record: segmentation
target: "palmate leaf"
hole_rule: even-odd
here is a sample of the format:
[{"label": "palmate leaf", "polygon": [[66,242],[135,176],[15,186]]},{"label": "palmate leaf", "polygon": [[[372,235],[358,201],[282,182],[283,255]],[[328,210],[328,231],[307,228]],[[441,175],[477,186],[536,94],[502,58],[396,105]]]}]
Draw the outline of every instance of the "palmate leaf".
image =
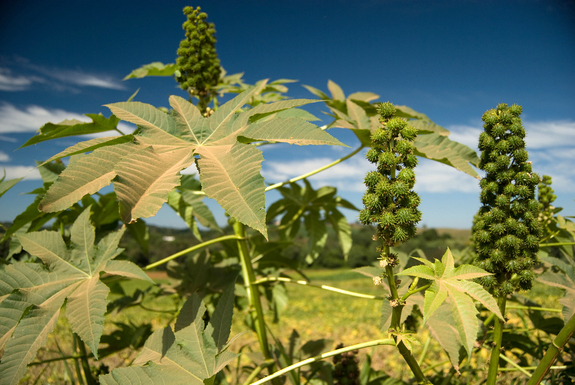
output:
[{"label": "palmate leaf", "polygon": [[571,318],[575,312],[575,264],[569,257],[565,257],[567,262],[561,259],[550,257],[544,252],[540,251],[540,259],[547,264],[554,266],[560,269],[559,271],[549,270],[542,274],[536,280],[549,286],[561,288],[565,291],[564,297],[559,300],[559,302],[563,307],[563,311],[562,311],[564,319],[567,320]]},{"label": "palmate leaf", "polygon": [[89,222],[90,208],[86,208],[76,220],[71,228],[70,246],[67,246],[59,233],[54,231],[44,231],[17,235],[22,246],[28,253],[41,259],[43,263],[26,263],[18,262],[7,266],[0,274],[0,348],[5,350],[0,367],[0,384],[17,384],[25,373],[27,365],[35,356],[39,348],[45,343],[46,337],[53,329],[58,318],[61,307],[67,299],[67,317],[74,332],[78,334],[97,357],[97,347],[102,333],[107,302],[106,297],[110,289],[99,280],[101,272],[135,278],[150,280],[144,272],[131,262],[112,260],[123,250],[116,247],[125,229],[110,233],[94,245],[95,237],[94,226]]},{"label": "palmate leaf", "polygon": [[172,76],[176,71],[178,67],[175,63],[164,64],[160,62],[152,62],[134,70],[122,80],[126,80],[132,78],[143,78],[149,76]]},{"label": "palmate leaf", "polygon": [[9,179],[11,180],[5,180],[5,174],[0,180],[0,197],[3,195],[21,180],[24,178]]},{"label": "palmate leaf", "polygon": [[156,331],[148,338],[142,351],[133,364],[142,366],[114,369],[111,373],[100,377],[100,383],[105,385],[158,384],[189,384],[202,385],[205,379],[212,377],[230,362],[239,356],[226,350],[231,325],[234,302],[234,283],[232,282],[224,292],[217,305],[207,327],[203,318],[206,309],[198,295],[194,294],[186,301],[177,319],[174,330],[169,327]]},{"label": "palmate leaf", "polygon": [[[480,160],[474,150],[463,144],[448,139],[449,131],[433,122],[424,114],[418,112],[406,106],[395,106],[397,110],[396,116],[408,119],[409,123],[418,130],[418,136],[415,141],[415,155],[440,162],[464,172],[478,179],[479,177],[472,165],[476,166]],[[352,130],[364,147],[371,147],[371,133],[375,132],[380,124],[377,114],[377,110],[374,104],[370,104],[371,100],[379,98],[377,94],[367,93],[353,93],[346,98],[340,87],[330,80],[327,85],[332,97],[312,87],[304,86],[311,92],[322,99],[330,110],[334,121],[327,127],[338,127]]]},{"label": "palmate leaf", "polygon": [[478,312],[472,300],[476,300],[501,319],[504,319],[494,298],[480,285],[469,280],[485,276],[490,274],[481,269],[471,265],[462,265],[455,268],[452,254],[448,247],[441,261],[437,260],[433,263],[419,258],[414,258],[421,261],[423,265],[414,266],[397,274],[417,277],[433,281],[431,287],[426,290],[423,310],[425,322],[436,312],[449,297],[453,318],[460,338],[469,356],[470,356],[479,328],[477,317]]},{"label": "palmate leaf", "polygon": [[140,130],[134,136],[135,141],[101,147],[70,165],[52,186],[41,203],[40,209],[48,212],[61,210],[76,202],[86,194],[92,194],[113,180],[120,202],[122,219],[129,222],[138,218],[153,215],[168,198],[168,192],[179,184],[179,171],[191,165],[196,157],[203,191],[210,197],[215,199],[233,217],[259,231],[267,237],[265,222],[265,186],[260,171],[263,158],[259,149],[245,142],[264,140],[302,145],[313,144],[343,145],[339,141],[316,126],[300,118],[282,118],[273,113],[313,102],[313,100],[287,100],[269,104],[261,104],[247,111],[241,111],[242,106],[255,94],[265,87],[265,81],[255,87],[245,91],[220,107],[206,119],[194,105],[177,96],[171,96],[169,101],[174,113],[167,114],[147,104],[136,102],[125,102],[108,105],[115,116],[138,125]]},{"label": "palmate leaf", "polygon": [[49,140],[65,137],[97,133],[108,131],[115,130],[119,121],[117,117],[113,115],[108,118],[98,114],[85,114],[92,120],[91,124],[77,120],[65,120],[57,124],[49,123],[46,124],[40,128],[40,134],[31,138],[19,148],[27,147],[27,146]]},{"label": "palmate leaf", "polygon": [[221,232],[221,231],[210,209],[202,201],[205,196],[197,194],[201,189],[201,183],[192,175],[182,175],[180,186],[176,190],[172,190],[168,195],[168,205],[174,209],[177,214],[181,217],[197,239],[201,241],[202,239],[197,223],[205,227]]},{"label": "palmate leaf", "polygon": [[346,258],[352,245],[351,234],[351,228],[344,215],[338,209],[342,207],[357,210],[352,204],[338,196],[336,188],[327,185],[315,191],[307,179],[303,179],[304,186],[302,187],[296,183],[292,183],[285,187],[277,188],[283,198],[270,205],[267,215],[268,222],[281,215],[281,223],[278,230],[281,240],[290,241],[297,235],[303,221],[309,239],[306,261],[309,265],[316,260],[321,250],[325,245],[328,235],[326,222],[331,223],[338,237],[344,258]]}]

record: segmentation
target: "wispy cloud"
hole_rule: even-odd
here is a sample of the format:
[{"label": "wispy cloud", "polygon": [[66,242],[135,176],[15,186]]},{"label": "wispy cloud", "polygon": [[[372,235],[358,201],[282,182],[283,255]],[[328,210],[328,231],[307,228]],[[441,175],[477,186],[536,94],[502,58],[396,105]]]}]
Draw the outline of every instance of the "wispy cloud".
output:
[{"label": "wispy cloud", "polygon": [[69,84],[79,86],[90,86],[118,90],[124,90],[126,88],[119,80],[107,75],[97,75],[91,74],[81,71],[74,70],[54,69],[50,70],[46,69],[41,69],[41,72],[50,77]]},{"label": "wispy cloud", "polygon": [[[49,122],[58,123],[68,119],[75,119],[84,122],[91,122],[90,118],[80,114],[60,109],[49,109],[34,105],[29,106],[24,109],[20,109],[9,103],[5,103],[0,106],[0,133],[12,133],[33,132],[37,131],[40,127]],[[118,127],[123,133],[131,133],[134,129],[131,125],[121,122]],[[115,132],[107,132],[100,134],[95,134],[89,135],[90,137],[101,136],[112,136],[118,134]]]},{"label": "wispy cloud", "polygon": [[0,152],[0,162],[6,162],[10,160],[10,157],[5,152],[1,151]]},{"label": "wispy cloud", "polygon": [[28,89],[32,83],[37,82],[43,83],[45,79],[35,76],[14,76],[11,70],[7,68],[0,67],[0,91],[22,91]]},{"label": "wispy cloud", "polygon": [[41,179],[41,177],[38,169],[34,167],[30,166],[23,166],[18,165],[14,166],[10,166],[0,167],[0,169],[4,169],[6,173],[6,179],[25,178],[25,180],[36,180]]},{"label": "wispy cloud", "polygon": [[[75,87],[94,87],[118,90],[125,90],[126,88],[119,79],[108,74],[86,72],[80,69],[70,69],[55,67],[47,67],[31,63],[28,59],[17,57],[13,61],[4,59],[3,64],[7,64],[13,68],[4,67],[0,67],[0,91],[24,91],[30,89],[33,83],[44,83],[58,90],[66,90],[74,92],[79,92]],[[18,72],[17,76],[12,73]]]}]

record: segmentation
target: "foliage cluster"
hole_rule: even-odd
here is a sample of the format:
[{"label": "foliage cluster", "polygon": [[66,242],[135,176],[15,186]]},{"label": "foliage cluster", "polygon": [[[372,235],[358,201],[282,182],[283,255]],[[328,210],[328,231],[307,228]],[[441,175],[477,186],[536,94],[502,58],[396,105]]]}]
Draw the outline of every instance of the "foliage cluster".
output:
[{"label": "foliage cluster", "polygon": [[[216,69],[213,29],[198,10],[185,8],[189,19],[183,26],[192,42],[183,43],[177,64],[152,63],[132,72],[127,78],[150,76],[186,76],[186,89],[201,89],[198,105],[178,96],[169,97],[170,111],[132,100],[106,105],[113,112],[109,118],[93,114],[91,124],[74,121],[47,124],[23,146],[63,137],[108,131],[122,134],[79,142],[38,165],[44,184],[32,192],[37,198],[3,233],[9,251],[0,268],[0,384],[17,384],[31,366],[51,361],[33,362],[64,310],[71,329],[75,353],[54,358],[75,365],[66,375],[88,384],[263,384],[345,384],[512,383],[573,380],[571,336],[575,330],[575,271],[574,252],[575,224],[550,207],[550,180],[545,178],[539,203],[534,200],[534,187],[539,181],[527,160],[518,106],[501,105],[484,115],[485,133],[479,138],[480,160],[473,149],[449,139],[449,132],[409,107],[372,102],[380,97],[370,92],[345,93],[336,83],[328,81],[329,95],[314,87],[305,87],[320,100],[286,98],[286,79],[245,84],[240,74],[228,75],[221,69],[218,84],[212,83]],[[433,261],[420,250],[401,252],[406,240],[416,235],[419,198],[413,190],[417,156],[446,164],[479,179],[473,166],[484,168],[488,175],[481,180],[483,206],[474,227],[475,250],[467,249],[466,263],[458,263],[449,248]],[[309,282],[303,269],[319,260],[332,230],[343,260],[352,254],[352,229],[340,209],[358,210],[328,185],[315,190],[306,178],[353,157],[365,149],[376,170],[367,174],[361,223],[375,226],[378,262],[355,270],[371,278],[381,292],[375,295]],[[325,341],[301,342],[293,331],[287,343],[270,332],[269,323],[279,321],[288,304],[286,284],[308,286],[355,298],[381,301],[380,338],[330,350]],[[260,172],[263,155],[258,147],[283,143],[302,145],[345,145],[326,131],[334,126],[353,131],[361,145],[342,158],[316,170],[281,183],[267,185]],[[166,202],[189,227],[189,236],[199,242],[139,268],[118,245],[127,231],[145,254],[150,246],[150,232],[143,219],[153,216]],[[167,323],[153,330],[122,322],[106,335],[105,315],[135,307],[147,310],[142,300],[147,296],[163,297],[175,306]],[[410,371],[400,374],[372,368],[368,357],[361,369],[356,368],[353,351],[385,345],[397,350]],[[564,290],[562,318],[546,315],[560,310],[536,304],[515,290],[529,288],[533,280]],[[151,280],[146,272],[163,265],[177,284],[126,295],[121,284],[125,279]],[[128,347],[141,349],[132,363],[94,377],[90,363]],[[240,316],[257,342],[231,351],[232,315]],[[233,233],[223,233],[202,198],[213,198],[226,210]],[[309,122],[318,119],[299,107],[323,101],[333,121],[321,128]],[[446,364],[428,358],[429,341],[419,350],[420,335],[434,338],[448,356]],[[303,258],[294,259],[282,254],[304,232]],[[265,192],[278,188],[282,198],[265,209]],[[116,126],[121,119],[137,124],[134,134],[121,133]],[[205,58],[189,52],[198,41],[211,47]],[[179,175],[181,170],[196,164],[200,178]],[[0,180],[0,197],[19,180]],[[220,234],[205,241],[198,224]],[[219,106],[214,91],[235,96]],[[509,310],[517,311],[517,323],[506,322]],[[115,192],[100,194],[100,189],[112,183]],[[141,338],[137,341],[124,338],[137,330]],[[547,210],[539,230],[540,206]],[[326,359],[337,356],[335,365]],[[483,369],[488,355],[489,370]],[[50,222],[51,230],[40,230]],[[70,157],[67,167],[61,160]]]}]

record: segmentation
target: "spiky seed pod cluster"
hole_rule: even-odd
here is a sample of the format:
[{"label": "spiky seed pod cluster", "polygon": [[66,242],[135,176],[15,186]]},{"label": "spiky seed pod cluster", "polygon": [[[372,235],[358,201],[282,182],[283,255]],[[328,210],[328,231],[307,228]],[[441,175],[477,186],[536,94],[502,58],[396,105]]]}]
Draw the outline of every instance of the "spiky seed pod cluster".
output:
[{"label": "spiky seed pod cluster", "polygon": [[413,169],[417,164],[417,159],[414,154],[414,140],[418,132],[405,120],[394,116],[396,110],[392,103],[383,103],[378,106],[381,126],[371,135],[372,146],[366,155],[368,160],[377,165],[377,171],[368,172],[364,180],[367,190],[363,198],[364,208],[360,213],[360,222],[367,225],[376,224],[377,228],[376,239],[382,239],[385,246],[395,246],[406,241],[416,234],[416,224],[421,220],[421,214],[418,208],[420,201],[418,194],[413,191],[415,176]]},{"label": "spiky seed pod cluster", "polygon": [[[359,362],[357,357],[358,351],[354,349],[354,351],[345,352],[339,355],[334,356],[333,360],[334,364],[334,374],[333,372],[334,385],[360,385],[359,373],[360,374],[358,363]],[[340,349],[345,346],[341,343],[336,346],[336,349]]]},{"label": "spiky seed pod cluster", "polygon": [[541,231],[538,220],[539,204],[534,198],[535,187],[540,181],[539,176],[532,172],[532,166],[525,148],[525,131],[519,117],[522,111],[521,106],[515,105],[509,107],[505,104],[499,104],[496,109],[489,110],[483,115],[484,129],[479,138],[479,148],[481,152],[479,168],[486,171],[486,176],[480,181],[481,193],[480,198],[482,206],[475,218],[472,230],[477,254],[477,265],[495,275],[482,278],[481,283],[498,297],[504,296],[521,289],[526,290],[530,289],[534,278],[533,269],[536,259]]},{"label": "spiky seed pod cluster", "polygon": [[178,65],[179,75],[176,80],[180,83],[181,88],[198,97],[199,99],[198,107],[201,111],[205,110],[210,100],[215,94],[214,87],[218,84],[221,71],[220,63],[215,48],[216,40],[214,36],[215,32],[214,23],[206,23],[207,13],[200,12],[201,8],[186,7],[182,10],[187,17],[187,21],[183,25],[186,38],[180,42],[180,46],[177,52],[178,57],[175,62]]},{"label": "spiky seed pod cluster", "polygon": [[554,208],[551,204],[557,197],[554,193],[554,191],[551,187],[552,182],[552,178],[550,176],[544,175],[541,181],[538,186],[539,215],[538,219],[541,224],[547,225],[551,223],[551,219],[554,213]]}]

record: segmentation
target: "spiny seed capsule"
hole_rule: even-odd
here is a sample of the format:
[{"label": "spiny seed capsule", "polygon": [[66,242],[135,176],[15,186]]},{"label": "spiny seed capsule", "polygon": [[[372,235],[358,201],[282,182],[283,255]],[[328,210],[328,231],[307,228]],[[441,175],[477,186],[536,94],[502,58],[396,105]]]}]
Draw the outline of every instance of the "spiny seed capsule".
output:
[{"label": "spiny seed capsule", "polygon": [[487,172],[480,184],[482,191],[480,197],[482,205],[474,220],[473,231],[473,238],[477,254],[476,265],[495,275],[482,278],[480,282],[497,296],[503,296],[530,287],[533,277],[532,269],[535,261],[541,231],[538,225],[537,212],[533,210],[535,205],[540,206],[534,199],[534,189],[539,180],[538,176],[532,172],[524,140],[525,133],[520,120],[521,107],[499,104],[496,109],[487,111],[483,116],[484,132],[480,135],[478,148],[482,151],[478,167]]},{"label": "spiny seed capsule", "polygon": [[177,52],[178,56],[176,60],[179,75],[177,79],[182,89],[199,98],[198,107],[203,114],[210,114],[206,109],[211,99],[215,94],[215,86],[218,84],[221,72],[220,63],[215,48],[216,40],[214,36],[215,32],[214,24],[204,22],[208,15],[200,12],[200,7],[184,7],[184,13],[187,17],[187,21],[183,24],[183,28],[186,32],[186,38],[180,43],[180,47]]},{"label": "spiny seed capsule", "polygon": [[[372,148],[368,151],[366,156],[369,161],[377,164],[377,171],[371,171],[366,175],[365,182],[368,188],[364,198],[365,209],[360,214],[360,221],[364,223],[377,221],[377,239],[383,239],[384,245],[391,246],[405,241],[416,234],[416,224],[422,216],[417,209],[420,200],[416,193],[412,191],[415,181],[415,175],[412,168],[417,164],[417,160],[413,153],[414,146],[413,141],[417,132],[406,120],[395,117],[395,107],[389,103],[383,103],[378,106],[381,125],[372,135]],[[377,196],[377,204],[374,196]]]}]

